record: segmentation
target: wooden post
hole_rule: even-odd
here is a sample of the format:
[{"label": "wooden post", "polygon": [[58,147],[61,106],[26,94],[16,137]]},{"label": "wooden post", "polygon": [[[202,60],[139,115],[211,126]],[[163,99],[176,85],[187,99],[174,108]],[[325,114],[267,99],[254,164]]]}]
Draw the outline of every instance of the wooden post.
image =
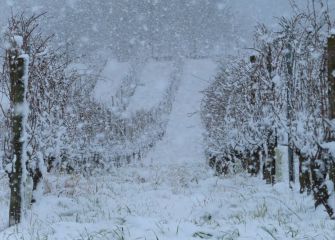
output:
[{"label": "wooden post", "polygon": [[12,172],[10,175],[10,184],[11,194],[10,198],[9,221],[10,226],[14,225],[20,222],[21,218],[21,210],[22,198],[21,191],[23,167],[22,165],[23,145],[22,131],[23,129],[23,117],[22,108],[24,101],[25,86],[23,76],[24,78],[24,58],[20,57],[17,49],[8,50],[8,58],[10,69],[10,98],[11,104],[14,108],[12,119],[12,150],[13,154],[12,165]]},{"label": "wooden post", "polygon": [[[329,104],[330,108],[329,115],[329,119],[335,119],[335,35],[332,35],[332,36],[328,38],[327,50],[328,62],[328,72],[329,90]],[[334,136],[330,137],[333,138],[333,137]]]},{"label": "wooden post", "polygon": [[[330,35],[332,36],[328,38],[327,48],[328,66],[328,73],[329,93],[329,98],[328,96],[330,110],[329,113],[329,119],[331,120],[335,119],[335,35]],[[333,182],[335,188],[335,165],[331,163],[330,170],[330,178]],[[334,133],[333,135],[334,130],[332,129],[331,128],[330,135],[330,141],[334,141]]]},{"label": "wooden post", "polygon": [[288,138],[288,160],[289,182],[289,186],[292,190],[295,180],[294,157],[294,153],[291,145],[292,143],[291,122],[292,112],[291,99],[292,101],[291,95],[292,91],[293,73],[293,50],[291,45],[290,42],[287,46],[288,52],[286,56],[287,74],[288,74],[287,83],[286,95],[287,101],[287,116]]}]

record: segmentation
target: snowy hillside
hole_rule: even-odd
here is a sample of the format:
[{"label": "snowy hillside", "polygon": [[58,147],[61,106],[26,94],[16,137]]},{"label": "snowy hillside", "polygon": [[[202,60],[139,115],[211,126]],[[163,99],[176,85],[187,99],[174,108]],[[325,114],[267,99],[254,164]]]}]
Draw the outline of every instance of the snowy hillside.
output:
[{"label": "snowy hillside", "polygon": [[329,0],[92,0],[0,0],[0,240],[299,240],[335,240],[335,1]]},{"label": "snowy hillside", "polygon": [[210,60],[187,60],[184,67],[180,85],[170,116],[166,131],[166,135],[163,140],[159,142],[155,150],[148,156],[152,161],[153,163],[161,165],[167,164],[171,166],[175,165],[185,167],[189,164],[199,164],[204,165],[203,159],[205,158],[202,143],[202,132],[199,108],[201,99],[201,90],[203,90],[210,79],[214,77],[216,68],[216,64]]},{"label": "snowy hillside", "polygon": [[97,81],[94,91],[94,98],[99,102],[112,109],[122,106],[124,108],[120,110],[129,115],[138,111],[149,110],[158,105],[163,98],[172,80],[173,74],[176,69],[174,65],[173,61],[165,61],[159,62],[151,60],[141,63],[120,62],[114,59],[108,61],[101,74],[101,79]]},{"label": "snowy hillside", "polygon": [[139,74],[136,88],[134,95],[130,97],[130,101],[126,111],[131,112],[135,112],[141,110],[147,110],[159,104],[165,93],[168,87],[171,80],[172,74],[174,70],[173,61],[160,62],[156,62],[151,60],[144,65]]},{"label": "snowy hillside", "polygon": [[93,93],[96,100],[105,104],[112,107],[113,103],[117,98],[117,92],[120,88],[123,80],[130,72],[130,64],[126,62],[119,62],[114,59],[108,61],[101,74],[102,79],[98,80]]},{"label": "snowy hillside", "polygon": [[[42,239],[55,240],[90,239],[158,239],[166,240],[207,239],[334,239],[335,225],[321,209],[315,210],[310,197],[301,196],[296,190],[287,193],[287,186],[282,184],[268,186],[259,178],[252,178],[242,175],[231,177],[218,177],[206,166],[202,144],[202,130],[199,113],[201,91],[208,85],[207,81],[215,75],[217,65],[212,60],[186,60],[181,81],[168,122],[165,136],[142,162],[137,162],[125,167],[115,169],[107,175],[84,178],[78,175],[71,176],[61,175],[49,176],[43,180],[44,190],[37,203],[28,211],[23,223],[18,227],[9,228],[0,233],[0,239]],[[1,189],[1,209],[7,209],[8,199],[8,192]],[[1,230],[7,225],[5,211],[1,211]],[[157,72],[153,71],[151,77],[149,72],[145,75],[151,78],[156,76]],[[2,178],[2,182],[7,180]]]}]

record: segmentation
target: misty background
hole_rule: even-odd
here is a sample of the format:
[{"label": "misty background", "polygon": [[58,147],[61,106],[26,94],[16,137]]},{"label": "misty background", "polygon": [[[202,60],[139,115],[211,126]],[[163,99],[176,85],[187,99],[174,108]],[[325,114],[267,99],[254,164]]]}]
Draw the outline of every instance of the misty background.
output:
[{"label": "misty background", "polygon": [[264,22],[270,24],[275,21],[275,16],[290,15],[289,0],[172,0],[168,1],[158,0],[144,0],[140,1],[126,0],[101,0],[97,1],[83,0],[61,0],[53,1],[35,0],[31,1],[23,0],[16,1],[12,0],[0,0],[1,12],[1,26],[3,30],[11,13],[24,11],[28,14],[35,13],[47,12],[42,28],[47,32],[55,35],[54,44],[60,47],[64,47],[75,56],[80,58],[82,62],[100,65],[108,59],[116,58],[120,61],[128,61],[135,58],[170,58],[176,56],[196,57],[219,56],[233,52],[246,46],[250,46],[250,42],[254,27],[257,23]]}]

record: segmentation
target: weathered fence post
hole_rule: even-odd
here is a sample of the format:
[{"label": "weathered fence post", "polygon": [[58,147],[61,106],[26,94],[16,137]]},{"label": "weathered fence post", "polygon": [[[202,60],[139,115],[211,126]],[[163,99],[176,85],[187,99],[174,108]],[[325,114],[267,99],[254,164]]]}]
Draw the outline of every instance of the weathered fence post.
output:
[{"label": "weathered fence post", "polygon": [[9,177],[9,182],[11,193],[9,207],[9,225],[11,226],[20,223],[23,208],[24,194],[23,183],[25,180],[26,163],[25,136],[26,138],[25,129],[25,121],[27,120],[26,97],[25,96],[28,78],[28,69],[29,59],[22,49],[23,39],[21,36],[13,36],[12,44],[11,48],[6,51],[6,56],[9,68],[10,92],[10,104],[12,108],[11,123],[11,148],[12,168]]},{"label": "weathered fence post", "polygon": [[[329,93],[329,97],[328,99],[330,108],[329,115],[329,119],[331,120],[335,119],[335,33],[328,38],[327,48],[328,66],[328,75]],[[333,182],[335,188],[335,165],[333,161],[330,165],[330,169],[329,174],[330,174],[330,178]],[[330,140],[334,142],[333,130],[334,129],[331,129]]]},{"label": "weathered fence post", "polygon": [[292,188],[295,181],[294,157],[294,153],[291,145],[292,145],[291,121],[292,115],[292,105],[291,107],[292,94],[293,70],[294,61],[293,56],[293,51],[291,43],[290,42],[287,46],[288,53],[286,55],[287,75],[288,73],[286,94],[287,102],[287,116],[288,138],[288,159],[289,181],[289,187]]},{"label": "weathered fence post", "polygon": [[24,126],[23,126],[25,95],[25,82],[24,78],[25,70],[25,58],[21,56],[19,51],[18,46],[14,46],[8,50],[7,60],[9,64],[10,68],[10,102],[13,107],[12,124],[12,156],[12,171],[10,175],[10,184],[11,194],[10,198],[9,221],[10,226],[14,225],[20,222],[21,218],[22,192],[22,181],[23,167],[22,160],[24,152],[23,151],[24,139],[23,132]]},{"label": "weathered fence post", "polygon": [[329,91],[329,104],[330,108],[329,115],[329,119],[335,119],[335,35],[332,35],[332,36],[328,38],[327,50],[328,64],[328,73]]}]

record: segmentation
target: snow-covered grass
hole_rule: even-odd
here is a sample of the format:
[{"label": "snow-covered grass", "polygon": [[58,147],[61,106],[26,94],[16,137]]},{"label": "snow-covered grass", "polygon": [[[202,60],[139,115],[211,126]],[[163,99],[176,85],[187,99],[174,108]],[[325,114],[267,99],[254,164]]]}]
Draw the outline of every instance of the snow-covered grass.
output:
[{"label": "snow-covered grass", "polygon": [[[52,175],[43,179],[44,193],[33,206],[21,225],[0,231],[1,240],[109,240],[177,240],[200,239],[226,240],[239,239],[310,239],[331,240],[335,238],[335,222],[330,219],[321,207],[315,210],[312,197],[299,194],[297,188],[292,191],[288,189],[287,183],[279,183],[273,186],[266,185],[262,179],[243,175],[222,177],[214,176],[214,172],[207,167],[202,147],[202,133],[199,113],[201,92],[215,71],[216,64],[209,60],[186,60],[182,78],[168,122],[165,137],[143,161],[119,168],[113,169],[108,173],[90,177],[63,175]],[[6,178],[0,178],[0,229],[4,229],[7,223],[8,193]]]},{"label": "snow-covered grass", "polygon": [[273,187],[265,184],[262,180],[241,175],[224,178],[213,176],[210,170],[201,165],[187,164],[171,166],[168,170],[153,163],[145,166],[140,165],[117,169],[110,175],[85,179],[78,177],[63,176],[50,178],[51,193],[46,194],[34,207],[22,227],[8,229],[0,234],[0,239],[168,239],[195,239],[199,238],[218,239],[335,239],[335,225],[321,209],[315,210],[310,196],[300,195],[297,191],[289,192],[286,185],[278,184]]}]

